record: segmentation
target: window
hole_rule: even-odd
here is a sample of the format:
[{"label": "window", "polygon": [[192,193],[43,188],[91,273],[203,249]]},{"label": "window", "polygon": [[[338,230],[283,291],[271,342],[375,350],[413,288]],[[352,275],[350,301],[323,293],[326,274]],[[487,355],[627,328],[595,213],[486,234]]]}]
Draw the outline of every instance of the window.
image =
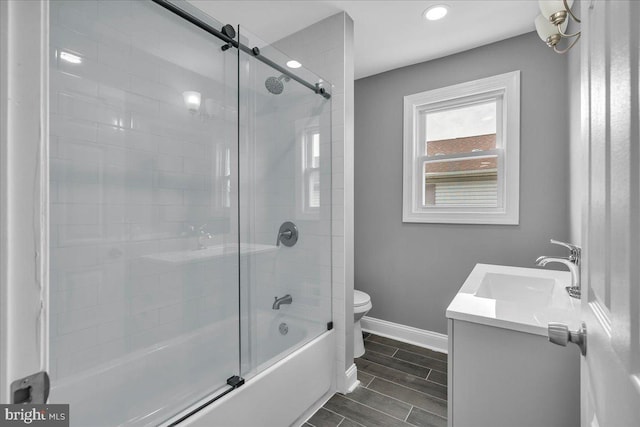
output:
[{"label": "window", "polygon": [[303,143],[303,164],[304,184],[305,188],[304,195],[304,205],[303,209],[306,213],[316,211],[320,206],[320,137],[319,128],[315,127],[306,130],[304,134]]},{"label": "window", "polygon": [[519,190],[519,70],[510,73],[411,95],[404,98],[404,139],[403,222],[490,224],[518,224]]},{"label": "window", "polygon": [[295,183],[296,181],[296,207],[295,214],[297,219],[314,220],[319,219],[321,200],[321,152],[326,145],[322,143],[319,120],[315,117],[308,117],[302,119],[296,120],[295,124],[296,134],[296,156],[297,162]]}]

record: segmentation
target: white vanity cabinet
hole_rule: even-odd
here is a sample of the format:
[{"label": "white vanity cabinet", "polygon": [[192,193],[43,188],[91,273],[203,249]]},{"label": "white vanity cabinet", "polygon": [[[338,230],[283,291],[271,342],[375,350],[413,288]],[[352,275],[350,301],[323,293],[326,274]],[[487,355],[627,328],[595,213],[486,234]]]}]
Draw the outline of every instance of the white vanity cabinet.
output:
[{"label": "white vanity cabinet", "polygon": [[568,273],[555,271],[477,264],[447,310],[449,342],[448,367],[448,421],[450,427],[578,427],[580,423],[580,350],[572,343],[567,349],[547,342],[547,322],[563,322],[575,329],[579,321],[579,300],[570,298],[564,289],[570,279]]}]

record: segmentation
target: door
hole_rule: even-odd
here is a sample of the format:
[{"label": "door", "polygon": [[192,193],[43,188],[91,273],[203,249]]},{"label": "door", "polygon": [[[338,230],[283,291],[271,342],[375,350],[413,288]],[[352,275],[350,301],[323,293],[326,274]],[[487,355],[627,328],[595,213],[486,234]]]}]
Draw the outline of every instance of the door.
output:
[{"label": "door", "polygon": [[[331,101],[251,54],[239,50],[239,143],[240,241],[243,248],[240,261],[242,332],[242,377],[249,379],[326,331],[331,318],[331,108]],[[258,47],[264,56],[284,70],[292,59],[240,25],[239,38],[247,46]],[[295,70],[295,75],[313,84],[320,81],[324,87],[330,89],[332,84],[302,66]],[[316,399],[311,392],[309,406]]]},{"label": "door", "polygon": [[[0,266],[0,398],[3,404],[13,400],[9,385],[19,378],[45,369],[52,380],[48,403],[69,403],[71,426],[159,425],[176,419],[231,388],[226,380],[240,373],[239,338],[239,278],[237,164],[237,51],[221,49],[223,42],[151,1],[41,1],[0,2],[0,90],[1,100],[0,125],[0,156],[3,178],[0,182]],[[223,26],[191,7],[188,11],[217,29]]]},{"label": "door", "polygon": [[640,1],[584,1],[582,11],[582,123],[585,146],[588,150],[588,195],[583,212],[583,242],[585,250],[583,269],[583,312],[588,331],[587,352],[581,363],[581,387],[582,427],[628,427],[640,425],[640,213],[639,205],[640,187],[640,157],[638,125],[639,115],[639,33]]}]

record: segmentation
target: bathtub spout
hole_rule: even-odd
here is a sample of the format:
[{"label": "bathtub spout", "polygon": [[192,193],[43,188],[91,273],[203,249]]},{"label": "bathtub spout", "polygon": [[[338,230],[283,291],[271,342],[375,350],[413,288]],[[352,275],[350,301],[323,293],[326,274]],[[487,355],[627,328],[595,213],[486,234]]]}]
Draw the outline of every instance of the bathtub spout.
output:
[{"label": "bathtub spout", "polygon": [[285,304],[291,304],[293,300],[290,294],[286,294],[286,295],[280,298],[276,297],[274,302],[272,306],[272,309],[276,310],[280,310],[280,305]]}]

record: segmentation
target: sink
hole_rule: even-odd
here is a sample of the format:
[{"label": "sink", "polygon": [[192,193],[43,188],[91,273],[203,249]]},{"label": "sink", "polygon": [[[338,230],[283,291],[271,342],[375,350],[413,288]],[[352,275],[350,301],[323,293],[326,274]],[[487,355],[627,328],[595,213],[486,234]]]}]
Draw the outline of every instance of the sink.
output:
[{"label": "sink", "polygon": [[237,256],[239,247],[241,248],[240,253],[243,256],[277,251],[277,247],[274,245],[244,243],[240,245],[233,243],[232,244],[218,245],[210,246],[204,249],[167,252],[146,255],[142,258],[155,262],[177,265],[186,264],[209,261],[213,259],[228,256]]},{"label": "sink", "polygon": [[580,301],[569,296],[564,288],[570,284],[570,274],[566,271],[562,271],[483,264],[477,264],[471,272],[447,309],[447,318],[461,320],[546,336],[548,322],[562,322],[579,329],[580,309]]},{"label": "sink", "polygon": [[488,272],[483,277],[474,296],[497,300],[517,302],[538,307],[550,305],[556,281],[556,279]]},{"label": "sink", "polygon": [[[580,300],[570,297],[565,288],[571,281],[570,272],[563,271],[483,264],[476,264],[446,310],[448,329],[448,383],[449,409],[449,426],[574,426],[580,424],[580,356],[578,348],[562,349],[548,342],[547,327],[549,322],[566,323],[572,331],[579,328],[581,313]],[[486,393],[488,384],[494,386]],[[542,401],[545,411],[540,411]]]}]

